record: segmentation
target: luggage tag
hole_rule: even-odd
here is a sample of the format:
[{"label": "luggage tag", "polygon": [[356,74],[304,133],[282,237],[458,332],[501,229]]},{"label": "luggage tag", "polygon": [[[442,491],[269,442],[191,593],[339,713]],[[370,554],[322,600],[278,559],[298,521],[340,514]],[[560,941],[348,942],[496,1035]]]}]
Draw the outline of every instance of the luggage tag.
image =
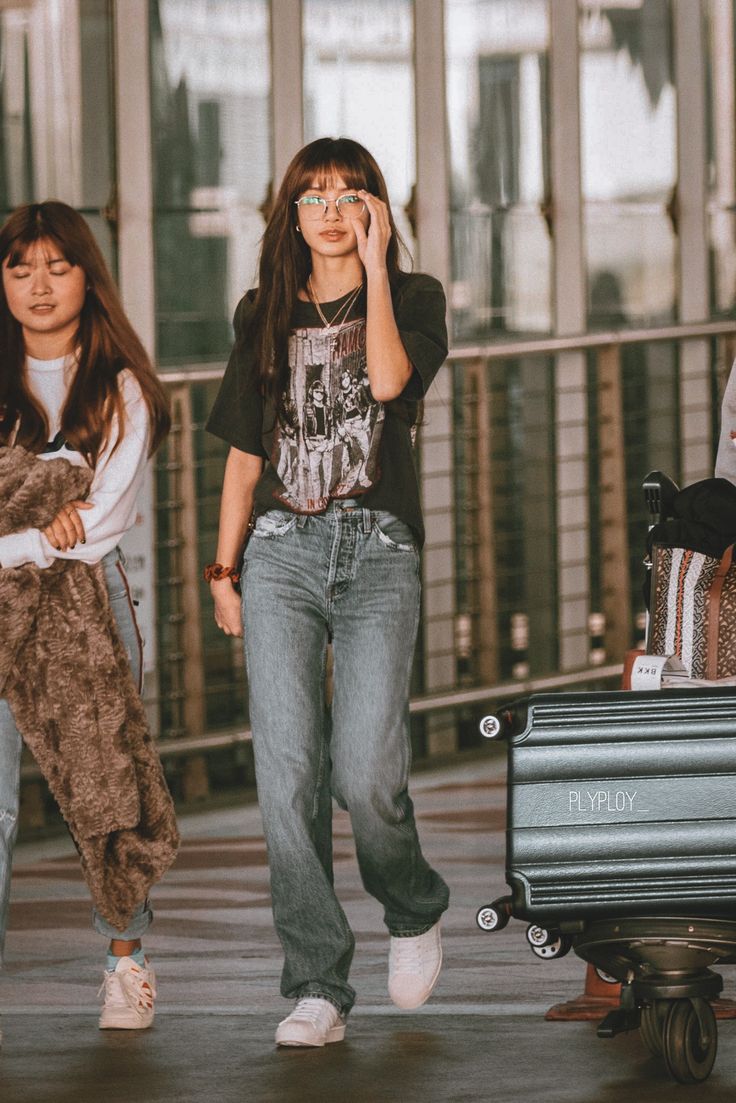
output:
[{"label": "luggage tag", "polygon": [[643,654],[636,657],[631,670],[631,690],[658,690],[663,688],[663,680],[671,689],[681,680],[688,681],[688,672],[680,659],[676,656],[664,656]]}]

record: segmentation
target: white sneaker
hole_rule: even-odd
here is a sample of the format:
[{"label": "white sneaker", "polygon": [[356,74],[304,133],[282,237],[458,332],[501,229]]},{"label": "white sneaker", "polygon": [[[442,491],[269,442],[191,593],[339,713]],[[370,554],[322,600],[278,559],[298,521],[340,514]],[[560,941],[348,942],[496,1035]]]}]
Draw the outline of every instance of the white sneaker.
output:
[{"label": "white sneaker", "polygon": [[104,1001],[99,1020],[99,1029],[144,1029],[150,1027],[154,1018],[154,1001],[156,994],[155,970],[146,962],[146,967],[141,967],[128,955],[119,959],[114,971],[106,971],[98,996],[104,992]]},{"label": "white sneaker", "polygon": [[328,1043],[343,1041],[346,1023],[333,1003],[328,1000],[317,997],[304,997],[298,1000],[293,1011],[278,1026],[275,1037],[276,1046],[313,1047],[321,1047]]},{"label": "white sneaker", "polygon": [[440,927],[439,922],[419,936],[409,937],[391,937],[390,942],[388,991],[394,1004],[403,1009],[417,1008],[426,1002],[433,990],[439,976],[442,962],[442,953]]}]

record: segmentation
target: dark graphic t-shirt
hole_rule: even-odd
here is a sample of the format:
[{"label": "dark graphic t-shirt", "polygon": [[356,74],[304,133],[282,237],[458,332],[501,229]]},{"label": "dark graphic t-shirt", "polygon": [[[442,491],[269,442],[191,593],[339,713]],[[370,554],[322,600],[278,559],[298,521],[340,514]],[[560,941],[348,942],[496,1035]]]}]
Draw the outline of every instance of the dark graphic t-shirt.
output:
[{"label": "dark graphic t-shirt", "polygon": [[315,513],[324,511],[331,498],[350,498],[362,495],[379,481],[380,473],[379,455],[384,415],[384,406],[374,400],[370,391],[365,358],[366,335],[364,318],[360,317],[333,328],[298,326],[289,341],[290,387],[286,402],[292,421],[285,427],[277,426],[269,458],[283,485],[283,491],[275,495],[282,504],[297,512]]},{"label": "dark graphic t-shirt", "polygon": [[[261,456],[268,461],[254,493],[256,514],[275,508],[310,514],[322,512],[333,498],[359,498],[366,508],[389,511],[413,527],[421,544],[424,536],[413,441],[419,403],[447,354],[444,293],[438,281],[428,275],[405,274],[394,293],[394,310],[399,333],[413,367],[412,375],[400,397],[385,404],[373,399],[366,370],[365,297],[362,293],[346,322],[326,329],[312,304],[300,301],[295,308],[293,333],[289,341],[290,385],[284,402],[289,413],[288,423],[279,424],[271,407],[262,399],[249,327],[256,292],[249,291],[237,307],[234,320],[236,343],[206,429],[240,450]],[[343,300],[322,305],[328,319],[338,312]]]}]

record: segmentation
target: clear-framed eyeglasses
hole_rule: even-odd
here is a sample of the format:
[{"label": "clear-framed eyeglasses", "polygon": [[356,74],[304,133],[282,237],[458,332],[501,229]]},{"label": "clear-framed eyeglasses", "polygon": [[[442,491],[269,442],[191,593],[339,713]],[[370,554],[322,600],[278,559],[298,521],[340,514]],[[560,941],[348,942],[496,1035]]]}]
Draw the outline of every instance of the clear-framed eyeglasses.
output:
[{"label": "clear-framed eyeglasses", "polygon": [[340,217],[352,220],[360,217],[365,209],[365,203],[357,194],[348,193],[332,201],[319,196],[311,195],[303,196],[294,202],[304,218],[308,220],[320,220],[325,219],[330,202],[334,202],[337,213]]}]

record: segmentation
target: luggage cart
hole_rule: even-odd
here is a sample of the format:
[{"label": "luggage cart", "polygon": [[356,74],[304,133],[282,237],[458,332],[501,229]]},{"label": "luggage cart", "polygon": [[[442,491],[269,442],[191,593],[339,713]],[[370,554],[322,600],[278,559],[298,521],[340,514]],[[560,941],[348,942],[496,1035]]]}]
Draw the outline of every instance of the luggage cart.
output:
[{"label": "luggage cart", "polygon": [[661,1057],[674,1081],[697,1083],[709,1077],[717,1052],[717,1024],[709,1001],[719,996],[724,982],[711,966],[736,962],[736,695],[721,689],[534,695],[481,720],[482,735],[505,739],[508,749],[508,796],[506,878],[512,892],[478,909],[477,924],[483,931],[501,931],[512,917],[528,922],[526,937],[534,954],[543,959],[559,958],[571,949],[606,979],[622,985],[620,1002],[599,1025],[597,1035],[606,1039],[637,1028],[647,1049]]}]

